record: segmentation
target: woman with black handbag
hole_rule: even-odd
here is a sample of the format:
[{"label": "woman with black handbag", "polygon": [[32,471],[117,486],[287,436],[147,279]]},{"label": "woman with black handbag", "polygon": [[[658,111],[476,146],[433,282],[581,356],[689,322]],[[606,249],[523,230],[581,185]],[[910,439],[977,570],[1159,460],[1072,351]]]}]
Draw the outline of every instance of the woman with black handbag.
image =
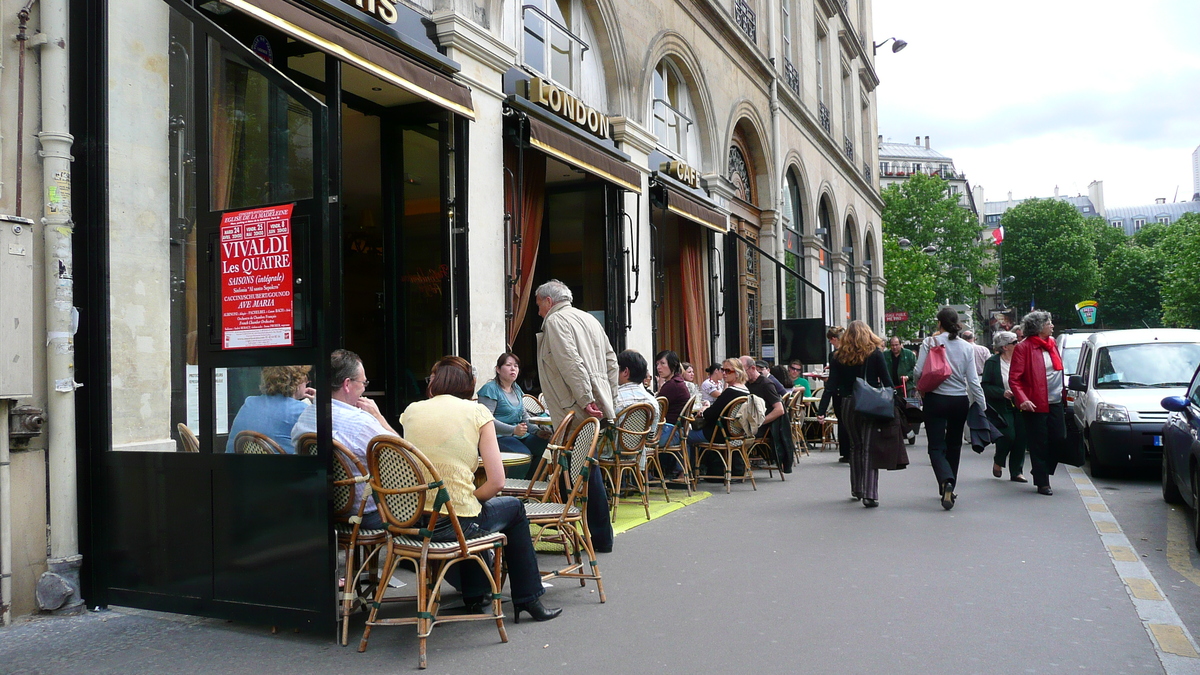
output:
[{"label": "woman with black handbag", "polygon": [[[855,404],[855,383],[860,378],[872,387],[883,387],[890,399],[893,384],[881,350],[883,342],[863,321],[854,320],[841,337],[839,348],[831,359],[826,389],[841,397],[841,405],[838,411],[839,419],[845,432],[841,441],[848,446],[852,498],[861,500],[865,507],[878,507],[878,469],[872,465],[869,449],[871,442],[873,418],[860,412]],[[827,410],[827,398],[822,398],[817,418],[822,421]]]}]

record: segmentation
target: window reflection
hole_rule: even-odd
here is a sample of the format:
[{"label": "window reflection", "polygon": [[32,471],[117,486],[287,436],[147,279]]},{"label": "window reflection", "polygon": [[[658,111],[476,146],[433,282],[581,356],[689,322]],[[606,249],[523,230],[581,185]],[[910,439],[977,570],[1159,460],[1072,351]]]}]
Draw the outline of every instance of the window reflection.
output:
[{"label": "window reflection", "polygon": [[297,454],[291,442],[292,428],[302,412],[312,403],[315,392],[311,384],[312,367],[307,365],[290,365],[226,369],[224,393],[219,387],[216,392],[218,417],[224,412],[233,416],[224,445],[224,452],[242,454]]}]

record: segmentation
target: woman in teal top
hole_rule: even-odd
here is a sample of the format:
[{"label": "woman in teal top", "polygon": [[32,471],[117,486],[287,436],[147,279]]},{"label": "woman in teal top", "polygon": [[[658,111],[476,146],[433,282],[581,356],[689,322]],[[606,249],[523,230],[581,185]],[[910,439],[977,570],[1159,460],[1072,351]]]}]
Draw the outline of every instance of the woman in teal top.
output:
[{"label": "woman in teal top", "polygon": [[524,394],[516,381],[520,371],[520,360],[514,353],[503,353],[498,359],[495,369],[496,377],[482,386],[477,393],[478,401],[492,412],[500,451],[531,455],[529,473],[533,472],[549,441],[529,429],[527,412],[524,408],[522,401]]}]

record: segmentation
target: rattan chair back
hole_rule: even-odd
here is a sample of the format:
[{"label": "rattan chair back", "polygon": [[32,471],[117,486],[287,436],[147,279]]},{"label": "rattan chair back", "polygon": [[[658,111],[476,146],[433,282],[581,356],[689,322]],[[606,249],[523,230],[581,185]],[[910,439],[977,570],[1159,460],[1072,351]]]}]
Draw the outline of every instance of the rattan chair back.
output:
[{"label": "rattan chair back", "polygon": [[522,398],[522,404],[526,412],[531,416],[540,416],[545,414],[546,410],[538,398],[528,394],[524,394]]},{"label": "rattan chair back", "polygon": [[[403,438],[381,434],[370,441],[367,450],[368,467],[371,488],[376,496],[380,516],[390,532],[428,540],[440,517],[448,517],[452,523],[462,554],[467,555],[468,547],[446,489],[438,473],[426,456]],[[424,518],[428,514],[428,523]]]},{"label": "rattan chair back", "polygon": [[235,435],[234,446],[235,454],[274,455],[280,455],[285,454],[282,448],[271,438],[261,433],[248,430],[244,430]]},{"label": "rattan chair back", "polygon": [[296,451],[297,455],[314,456],[318,454],[318,450],[317,433],[310,432],[301,435],[296,440]]},{"label": "rattan chair back", "polygon": [[749,432],[745,429],[741,419],[742,407],[747,404],[748,396],[742,396],[730,401],[721,415],[719,423],[723,430],[725,437],[725,442],[731,444],[744,440]]},{"label": "rattan chair back", "polygon": [[335,520],[346,521],[358,512],[360,505],[356,499],[356,486],[360,481],[356,477],[368,475],[367,471],[358,458],[337,441],[333,441],[332,466],[333,487],[331,493]]},{"label": "rattan chair back", "polygon": [[560,461],[560,466],[565,464],[571,468],[570,475],[571,493],[565,503],[572,504],[579,498],[586,498],[587,494],[589,473],[597,462],[598,445],[600,424],[599,419],[590,417],[576,428],[567,447],[563,452],[564,457],[569,458],[569,463]]},{"label": "rattan chair back", "polygon": [[199,440],[193,431],[185,423],[177,423],[177,430],[183,452],[188,452],[199,453]]},{"label": "rattan chair back", "polygon": [[616,416],[615,426],[614,452],[624,456],[640,452],[645,446],[651,430],[651,425],[656,420],[656,415],[652,405],[648,403],[640,403],[629,406]]}]

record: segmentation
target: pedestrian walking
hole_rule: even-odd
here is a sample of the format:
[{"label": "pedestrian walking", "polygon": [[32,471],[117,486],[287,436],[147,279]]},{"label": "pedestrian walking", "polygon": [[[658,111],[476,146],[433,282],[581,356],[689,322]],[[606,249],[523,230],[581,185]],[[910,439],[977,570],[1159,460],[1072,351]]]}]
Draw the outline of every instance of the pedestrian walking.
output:
[{"label": "pedestrian walking", "polygon": [[[872,465],[870,447],[873,429],[872,420],[855,409],[853,392],[856,379],[861,378],[874,387],[886,387],[890,390],[893,385],[882,351],[883,341],[860,319],[850,323],[840,340],[840,345],[831,360],[826,388],[840,399],[839,422],[843,427],[842,441],[849,459],[852,497],[868,508],[878,506],[878,468]],[[830,398],[823,396],[818,413],[818,420],[823,422]]]},{"label": "pedestrian walking", "polygon": [[[956,309],[946,306],[937,313],[939,332],[923,341],[913,375],[923,395],[928,451],[938,485],[942,508],[949,510],[953,508],[956,500],[955,489],[965,426],[971,405],[977,403],[984,406],[985,398],[975,365],[974,346],[960,338],[961,327]],[[928,389],[921,379],[930,359],[931,349],[945,355],[935,358],[945,361],[949,369],[948,377]]]},{"label": "pedestrian walking", "polygon": [[992,356],[991,350],[977,343],[974,332],[970,330],[964,330],[961,334],[962,338],[971,344],[975,352],[975,363],[978,375],[982,376],[985,362]]},{"label": "pedestrian walking", "polygon": [[1052,335],[1054,325],[1049,312],[1036,310],[1024,316],[1022,321],[1025,337],[1015,348],[1010,368],[1010,387],[1024,423],[1034,482],[1040,495],[1053,495],[1048,476],[1055,474],[1057,463],[1053,458],[1052,449],[1065,443],[1064,370],[1062,360]]},{"label": "pedestrian walking", "polygon": [[[568,411],[575,410],[577,418],[593,417],[611,420],[615,418],[613,399],[618,385],[617,357],[600,323],[591,315],[572,306],[573,293],[563,282],[553,279],[536,288],[535,299],[539,314],[543,319],[542,331],[537,334],[537,356],[540,380],[549,413],[555,426],[560,425]],[[586,517],[596,551],[611,552],[613,537],[606,492],[600,471],[592,471],[590,477]]]},{"label": "pedestrian walking", "polygon": [[894,387],[906,386],[911,377],[917,356],[910,350],[904,349],[900,337],[892,336],[889,342],[889,349],[883,353]]},{"label": "pedestrian walking", "polygon": [[1026,439],[1023,416],[1018,414],[1013,403],[1013,395],[1009,385],[1012,354],[1017,344],[1017,337],[1013,332],[1001,331],[992,336],[996,353],[986,361],[981,383],[987,402],[988,416],[1003,433],[1003,437],[997,440],[993,466],[993,476],[1001,478],[1007,460],[1011,482],[1028,483],[1022,473],[1026,449]]},{"label": "pedestrian walking", "polygon": [[[826,384],[821,397],[820,406],[827,407],[831,399],[835,411],[839,412],[837,424],[837,436],[839,452],[839,462],[848,463],[849,459],[844,441],[844,424],[840,417],[841,397]],[[842,326],[832,326],[827,329],[826,336],[832,349],[830,363],[839,348],[840,341],[845,331]]]}]

